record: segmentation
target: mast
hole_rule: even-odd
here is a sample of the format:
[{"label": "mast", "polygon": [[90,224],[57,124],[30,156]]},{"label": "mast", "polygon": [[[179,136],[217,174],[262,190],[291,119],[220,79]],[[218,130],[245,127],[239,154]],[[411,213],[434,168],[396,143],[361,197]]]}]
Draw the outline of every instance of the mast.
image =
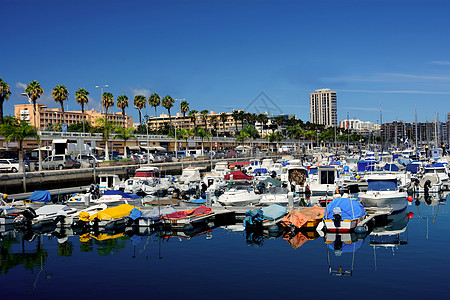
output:
[{"label": "mast", "polygon": [[383,122],[382,121],[382,105],[380,102],[380,130],[381,146],[381,152],[383,152],[383,136],[382,132],[383,134],[382,126]]},{"label": "mast", "polygon": [[417,120],[417,107],[415,107],[415,147],[417,151],[418,145],[418,135]]}]

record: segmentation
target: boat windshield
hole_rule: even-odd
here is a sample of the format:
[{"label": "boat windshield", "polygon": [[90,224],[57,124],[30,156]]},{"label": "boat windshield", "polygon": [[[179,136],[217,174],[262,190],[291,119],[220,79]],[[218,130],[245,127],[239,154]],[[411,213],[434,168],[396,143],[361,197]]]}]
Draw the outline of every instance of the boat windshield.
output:
[{"label": "boat windshield", "polygon": [[397,189],[397,181],[396,179],[388,180],[370,180],[369,178],[368,182],[368,186],[367,190],[370,191],[396,191]]}]

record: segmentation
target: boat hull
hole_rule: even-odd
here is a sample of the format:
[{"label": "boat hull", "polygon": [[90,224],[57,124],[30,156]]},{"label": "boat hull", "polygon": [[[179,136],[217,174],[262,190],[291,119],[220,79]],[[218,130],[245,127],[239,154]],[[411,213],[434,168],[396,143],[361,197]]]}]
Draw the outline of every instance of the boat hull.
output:
[{"label": "boat hull", "polygon": [[401,211],[405,209],[407,205],[407,196],[408,196],[406,192],[377,192],[368,191],[368,192],[359,194],[359,198],[365,207],[379,207],[377,208],[386,207],[392,207],[395,212]]}]

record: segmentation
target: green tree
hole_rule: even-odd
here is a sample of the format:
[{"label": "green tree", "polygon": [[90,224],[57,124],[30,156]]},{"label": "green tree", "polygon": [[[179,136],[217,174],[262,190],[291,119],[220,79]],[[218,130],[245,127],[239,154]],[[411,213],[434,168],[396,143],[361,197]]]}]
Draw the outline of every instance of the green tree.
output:
[{"label": "green tree", "polygon": [[[43,88],[41,87],[40,83],[35,80],[32,80],[27,86],[25,90],[26,93],[28,97],[32,102],[34,111],[34,117],[36,123],[36,102],[40,97],[41,97],[44,92]],[[37,127],[37,126],[35,122],[35,127]]]},{"label": "green tree", "polygon": [[197,126],[196,125],[197,116],[198,112],[197,110],[190,110],[188,114],[189,118],[190,116],[191,122],[195,123],[194,124],[194,130]]},{"label": "green tree", "polygon": [[108,142],[110,134],[112,128],[112,124],[109,120],[108,115],[108,109],[114,106],[114,97],[112,93],[110,92],[104,92],[102,95],[102,106],[105,107],[105,118],[101,118],[96,120],[96,123],[103,124],[102,129],[103,137],[105,141],[105,160],[109,160]]},{"label": "green tree", "polygon": [[201,114],[202,121],[204,125],[204,129],[207,130],[207,116],[209,112],[209,111],[205,109],[205,110],[200,111],[200,116]]},{"label": "green tree", "polygon": [[186,101],[182,101],[180,104],[180,110],[183,114],[183,117],[186,117],[186,114],[189,110],[189,103]]},{"label": "green tree", "polygon": [[228,119],[228,114],[224,112],[220,114],[220,119],[222,123],[223,127],[223,131],[225,134],[226,128],[226,122]]},{"label": "green tree", "polygon": [[142,114],[141,110],[146,107],[146,97],[142,95],[136,95],[134,98],[134,106],[138,109],[139,113],[139,124],[142,124]]},{"label": "green tree", "polygon": [[81,109],[83,118],[82,123],[83,127],[82,129],[84,133],[85,131],[85,124],[86,122],[84,114],[84,106],[89,100],[88,98],[89,92],[83,88],[81,88],[76,91],[75,96],[76,102],[81,105]]},{"label": "green tree", "polygon": [[173,106],[174,102],[174,100],[171,96],[167,95],[163,97],[161,101],[161,105],[168,110],[169,117],[169,121],[171,119],[171,115],[170,110]]},{"label": "green tree", "polygon": [[148,100],[150,106],[155,108],[155,119],[157,116],[157,106],[161,105],[160,104],[160,101],[161,99],[159,95],[155,93],[151,95]]},{"label": "green tree", "polygon": [[218,121],[219,116],[217,115],[212,115],[210,118],[209,122],[212,127],[213,127],[216,132],[217,132],[217,127],[219,122]]},{"label": "green tree", "polygon": [[64,106],[64,101],[66,101],[68,99],[69,93],[67,89],[64,85],[58,85],[53,89],[52,94],[52,96],[55,102],[59,103],[61,105],[62,117],[62,123],[64,124],[65,115]]},{"label": "green tree", "polygon": [[3,107],[4,101],[9,99],[10,93],[11,95],[10,87],[1,77],[0,79],[0,124],[3,124]]},{"label": "green tree", "polygon": [[116,134],[114,137],[114,139],[120,139],[124,140],[124,154],[125,158],[128,158],[127,152],[126,145],[127,140],[133,139],[137,140],[137,137],[132,133],[134,133],[134,129],[135,128],[131,127],[127,129],[119,126],[115,128]]},{"label": "green tree", "polygon": [[201,138],[201,148],[202,146],[201,152],[202,157],[204,154],[204,139],[207,138],[209,139],[211,137],[211,133],[208,131],[204,129],[199,127],[195,132],[195,135]]},{"label": "green tree", "polygon": [[23,172],[23,141],[28,138],[35,138],[40,142],[40,138],[35,127],[30,125],[25,121],[20,120],[16,120],[0,125],[0,135],[4,137],[7,144],[11,141],[17,141],[19,145],[19,170],[17,171]]},{"label": "green tree", "polygon": [[77,104],[81,105],[81,109],[83,115],[84,113],[84,106],[89,100],[88,98],[89,92],[83,88],[79,88],[75,93],[75,99]]},{"label": "green tree", "polygon": [[[276,143],[277,146],[276,147],[278,150],[278,143],[284,138],[282,134],[280,132],[276,131],[276,132],[271,133],[265,137],[271,143]],[[273,152],[273,148],[272,146],[272,150]]]},{"label": "green tree", "polygon": [[122,115],[125,124],[125,117],[126,119],[125,110],[127,108],[129,104],[129,100],[127,96],[125,95],[119,95],[117,98],[117,104],[116,104],[119,109],[121,109]]}]

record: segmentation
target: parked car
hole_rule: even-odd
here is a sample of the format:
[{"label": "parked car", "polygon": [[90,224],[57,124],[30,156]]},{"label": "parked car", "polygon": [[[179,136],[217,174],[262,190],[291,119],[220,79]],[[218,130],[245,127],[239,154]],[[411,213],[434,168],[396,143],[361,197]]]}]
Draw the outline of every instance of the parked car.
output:
[{"label": "parked car", "polygon": [[61,154],[59,155],[55,155],[47,157],[46,159],[42,161],[42,169],[57,169],[61,170],[67,168],[73,168],[74,166],[74,162],[72,158],[68,155]]},{"label": "parked car", "polygon": [[19,161],[14,159],[0,159],[0,171],[12,172],[14,173],[18,172],[19,168]]},{"label": "parked car", "polygon": [[80,162],[80,166],[87,167],[91,167],[95,162],[96,164],[100,162],[101,161],[94,156],[95,155],[87,154],[78,154],[75,159],[76,161]]}]

